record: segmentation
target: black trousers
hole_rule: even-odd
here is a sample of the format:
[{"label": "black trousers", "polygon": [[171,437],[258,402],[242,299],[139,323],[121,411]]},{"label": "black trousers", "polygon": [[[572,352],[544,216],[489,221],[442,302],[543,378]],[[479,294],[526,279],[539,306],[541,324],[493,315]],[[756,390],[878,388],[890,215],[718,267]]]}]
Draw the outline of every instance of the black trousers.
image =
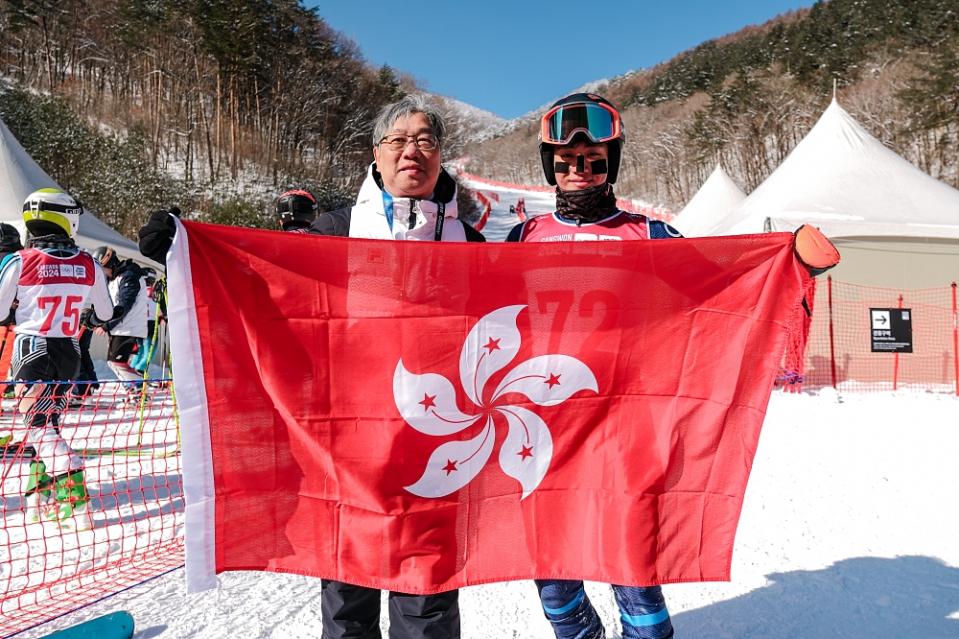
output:
[{"label": "black trousers", "polygon": [[[458,590],[432,595],[412,595],[394,592],[389,592],[389,639],[460,639],[460,619],[458,603]],[[380,606],[380,590],[353,585],[331,580],[321,580],[322,639],[382,639],[379,628]]]},{"label": "black trousers", "polygon": [[[93,330],[89,328],[84,328],[78,338],[78,342],[80,349],[80,370],[78,376],[78,380],[91,382],[96,380],[97,376],[92,358],[89,351],[93,335]],[[74,395],[82,397],[88,394],[91,389],[91,386],[98,387],[98,384],[75,384],[73,391]]]}]

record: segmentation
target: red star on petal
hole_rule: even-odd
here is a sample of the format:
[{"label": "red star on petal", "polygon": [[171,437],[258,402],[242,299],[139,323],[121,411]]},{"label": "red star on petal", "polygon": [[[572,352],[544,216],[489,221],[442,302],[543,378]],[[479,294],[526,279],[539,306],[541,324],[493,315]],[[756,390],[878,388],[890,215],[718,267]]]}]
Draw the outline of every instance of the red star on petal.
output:
[{"label": "red star on petal", "polygon": [[490,354],[495,350],[500,350],[499,342],[501,341],[501,338],[493,339],[491,336],[488,343],[484,346]]},{"label": "red star on petal", "polygon": [[533,456],[532,449],[533,451],[533,447],[522,446],[522,450],[516,454],[522,457],[520,458],[525,459]]},{"label": "red star on petal", "polygon": [[446,466],[442,469],[445,470],[447,475],[448,475],[452,472],[457,470],[456,463],[454,460],[449,460]]},{"label": "red star on petal", "polygon": [[436,406],[435,401],[436,396],[431,396],[427,394],[424,394],[424,399],[418,403],[424,406],[424,412],[429,410],[429,408]]},{"label": "red star on petal", "polygon": [[560,385],[559,379],[562,374],[556,374],[550,373],[549,377],[544,383],[548,385],[550,389],[556,385]]}]

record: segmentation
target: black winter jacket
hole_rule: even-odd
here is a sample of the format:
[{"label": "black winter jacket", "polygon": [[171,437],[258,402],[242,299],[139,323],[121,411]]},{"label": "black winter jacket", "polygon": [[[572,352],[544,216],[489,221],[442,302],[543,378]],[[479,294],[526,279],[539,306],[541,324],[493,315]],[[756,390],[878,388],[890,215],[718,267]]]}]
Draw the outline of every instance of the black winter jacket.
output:
[{"label": "black winter jacket", "polygon": [[114,279],[121,278],[117,297],[114,301],[115,306],[113,318],[102,325],[108,332],[119,324],[136,302],[140,291],[141,283],[141,278],[145,276],[145,271],[137,264],[131,260],[125,260],[118,265],[114,272]]}]

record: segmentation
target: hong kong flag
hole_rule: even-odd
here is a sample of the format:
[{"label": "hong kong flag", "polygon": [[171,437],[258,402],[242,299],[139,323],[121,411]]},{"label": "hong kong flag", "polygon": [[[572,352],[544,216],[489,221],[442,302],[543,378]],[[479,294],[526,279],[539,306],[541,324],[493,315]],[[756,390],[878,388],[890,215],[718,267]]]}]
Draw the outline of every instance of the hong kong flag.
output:
[{"label": "hong kong flag", "polygon": [[766,406],[807,275],[794,257],[791,234],[689,240],[500,244],[356,240],[182,223],[168,261],[175,382],[183,432],[188,584],[193,591],[215,584],[214,574],[231,569],[292,572],[410,593],[431,593],[484,582],[535,578],[577,578],[631,585],[729,579],[734,535]]}]

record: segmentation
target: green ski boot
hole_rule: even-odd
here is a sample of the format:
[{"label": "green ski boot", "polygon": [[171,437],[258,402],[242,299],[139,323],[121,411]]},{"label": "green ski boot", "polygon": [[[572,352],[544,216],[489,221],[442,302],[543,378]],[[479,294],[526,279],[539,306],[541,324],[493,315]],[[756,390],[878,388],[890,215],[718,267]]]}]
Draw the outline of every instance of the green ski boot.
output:
[{"label": "green ski boot", "polygon": [[90,500],[85,486],[83,470],[75,470],[56,479],[55,490],[56,508],[46,515],[50,521],[55,521],[79,529],[87,529],[92,528],[92,521],[87,510],[87,505]]},{"label": "green ski boot", "polygon": [[44,462],[39,460],[31,460],[29,465],[30,471],[27,483],[25,494],[28,497],[35,493],[39,493],[44,497],[49,497],[53,480],[47,473]]},{"label": "green ski boot", "polygon": [[42,461],[34,459],[30,461],[27,485],[24,497],[25,515],[27,523],[37,523],[42,521],[43,515],[49,511],[50,504],[54,503],[52,493],[53,480],[46,472],[45,465]]}]

